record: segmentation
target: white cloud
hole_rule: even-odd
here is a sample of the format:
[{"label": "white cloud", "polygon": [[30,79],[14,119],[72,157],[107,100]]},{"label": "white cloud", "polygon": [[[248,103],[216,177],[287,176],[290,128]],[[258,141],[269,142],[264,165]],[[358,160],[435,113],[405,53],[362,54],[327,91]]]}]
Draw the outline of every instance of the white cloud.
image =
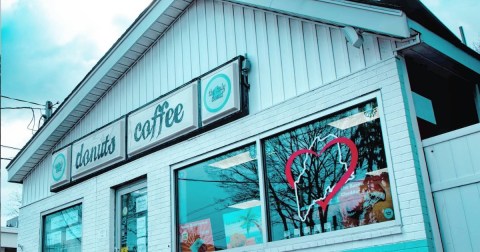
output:
[{"label": "white cloud", "polygon": [[480,10],[480,1],[476,0],[464,0],[460,1],[440,0],[421,0],[424,5],[443,23],[458,37],[460,38],[459,26],[463,26],[466,35],[467,43],[470,47],[475,42],[480,41],[480,22],[478,16],[478,10]]},{"label": "white cloud", "polygon": [[15,8],[18,3],[18,0],[2,0],[1,3],[2,12],[3,11],[9,11],[14,8]]},{"label": "white cloud", "polygon": [[[2,10],[2,94],[42,103],[48,100],[62,100],[94,65],[152,0],[104,0],[100,1],[92,0],[29,0],[25,1],[11,0],[1,0]],[[32,117],[31,110],[2,111],[1,124],[1,144],[21,148],[32,136],[32,132],[26,128]],[[1,175],[2,225],[5,225],[6,218],[5,211],[11,204],[9,195],[21,190],[22,185],[7,183],[8,175],[5,168],[9,161],[1,160]],[[14,157],[18,151],[2,148],[2,157]],[[2,106],[25,106],[25,104],[2,99]],[[37,110],[35,119],[37,123],[41,112]]]},{"label": "white cloud", "polygon": [[[138,0],[134,1],[128,0],[104,0],[100,1],[94,0],[85,0],[81,1],[73,0],[37,0],[36,3],[41,16],[45,18],[47,30],[45,31],[52,37],[51,42],[60,46],[65,45],[77,39],[87,39],[92,41],[99,51],[104,52],[108,49],[125,30],[125,23],[130,24],[152,0]],[[124,23],[119,24],[117,20],[125,20]]]}]

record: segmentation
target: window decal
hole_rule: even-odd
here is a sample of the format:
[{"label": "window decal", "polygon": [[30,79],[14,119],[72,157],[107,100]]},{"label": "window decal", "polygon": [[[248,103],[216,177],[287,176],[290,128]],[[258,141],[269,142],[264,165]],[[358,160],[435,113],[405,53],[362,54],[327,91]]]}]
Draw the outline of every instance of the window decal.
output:
[{"label": "window decal", "polygon": [[388,221],[395,219],[389,176],[389,170],[386,158],[379,112],[376,100],[371,100],[336,113],[299,126],[268,138],[263,141],[265,184],[266,189],[269,239],[274,241],[350,228]]},{"label": "window decal", "polygon": [[[315,138],[315,141],[325,141],[329,136],[334,137],[335,138],[327,143],[318,154],[315,151],[311,150],[315,142],[312,143],[310,148],[297,151],[290,156],[285,167],[285,171],[288,183],[294,189],[297,203],[298,217],[304,222],[306,221],[306,217],[309,213],[312,207],[317,204],[325,211],[328,204],[331,200],[347,182],[355,178],[354,172],[358,161],[358,152],[356,146],[350,139],[342,137],[338,138],[332,134],[324,138]],[[295,158],[303,154],[310,154],[310,158],[318,157],[324,153],[328,149],[334,145],[336,145],[338,156],[338,162],[345,168],[345,173],[337,183],[332,186],[327,186],[322,197],[313,200],[307,207],[306,215],[302,216],[300,212],[301,207],[300,204],[297,187],[302,177],[308,170],[306,163],[308,156],[305,160],[302,171],[295,181],[294,181],[292,176],[291,167]],[[352,157],[349,166],[347,163],[342,161],[342,155],[340,147],[341,142],[349,147]]]}]

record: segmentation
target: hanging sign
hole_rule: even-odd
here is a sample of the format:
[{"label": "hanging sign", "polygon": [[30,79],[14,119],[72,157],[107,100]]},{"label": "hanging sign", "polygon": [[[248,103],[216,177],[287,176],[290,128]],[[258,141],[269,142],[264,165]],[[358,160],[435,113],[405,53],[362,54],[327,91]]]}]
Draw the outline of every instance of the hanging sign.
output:
[{"label": "hanging sign", "polygon": [[71,147],[69,146],[63,149],[56,152],[52,155],[51,174],[51,189],[61,186],[70,182],[70,160],[71,158],[70,153]]},{"label": "hanging sign", "polygon": [[99,171],[112,164],[116,163],[125,159],[125,119],[122,119],[88,136],[72,145],[72,158],[71,162],[72,170],[72,180],[76,180],[92,173]]},{"label": "hanging sign", "polygon": [[240,79],[238,61],[235,61],[206,76],[201,79],[201,101],[202,109],[201,107],[202,123],[205,125],[211,123],[228,115],[235,113],[241,109],[240,104]]},{"label": "hanging sign", "polygon": [[174,138],[192,131],[198,128],[198,117],[197,106],[198,100],[197,83],[192,83],[186,87],[164,98],[154,102],[146,107],[128,116],[128,152],[129,156],[133,155]]}]

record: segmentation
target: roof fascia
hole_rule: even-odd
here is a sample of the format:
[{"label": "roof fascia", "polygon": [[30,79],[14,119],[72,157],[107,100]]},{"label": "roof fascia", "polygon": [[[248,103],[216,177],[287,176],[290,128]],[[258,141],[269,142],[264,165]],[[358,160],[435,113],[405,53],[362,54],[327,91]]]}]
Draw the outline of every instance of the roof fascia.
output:
[{"label": "roof fascia", "polygon": [[271,10],[277,12],[284,13],[326,23],[343,26],[350,26],[373,32],[401,38],[406,38],[411,36],[407,21],[407,17],[402,11],[398,10],[347,1],[319,0],[298,0],[294,1],[276,0],[227,0],[230,2],[255,7],[260,9]]},{"label": "roof fascia", "polygon": [[418,23],[408,18],[408,23],[410,28],[420,33],[420,37],[422,42],[426,44],[447,56],[457,62],[458,62],[476,73],[480,75],[480,61],[464,51],[455,46],[451,43],[439,36],[429,30]]},{"label": "roof fascia", "polygon": [[88,94],[106,74],[136,42],[149,28],[157,19],[160,15],[166,11],[176,0],[163,0],[157,2],[148,8],[143,16],[139,18],[136,22],[129,30],[107,53],[78,85],[74,90],[67,98],[62,105],[47,122],[41,129],[41,131],[34,135],[34,139],[28,142],[22,149],[16,158],[7,166],[8,176],[8,182],[22,183],[21,179],[14,179],[15,175],[19,172],[21,168],[37,150],[48,138],[63,121],[73,112],[75,108]]}]

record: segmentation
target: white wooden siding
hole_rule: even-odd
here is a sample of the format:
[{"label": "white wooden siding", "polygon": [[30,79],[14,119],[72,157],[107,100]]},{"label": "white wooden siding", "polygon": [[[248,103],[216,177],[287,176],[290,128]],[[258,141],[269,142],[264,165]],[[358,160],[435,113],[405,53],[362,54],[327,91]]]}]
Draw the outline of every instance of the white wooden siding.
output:
[{"label": "white wooden siding", "polygon": [[[448,140],[429,145],[425,149],[425,155],[427,163],[441,235],[444,251],[480,251],[480,220],[478,217],[480,206],[480,155],[478,155],[480,146],[480,125],[475,125],[470,127],[456,132],[467,131],[467,134],[457,135]],[[426,144],[431,141],[443,136],[439,136],[425,141]],[[448,133],[445,135],[451,135],[456,133]]]},{"label": "white wooden siding", "polygon": [[[256,247],[255,251],[275,252],[280,251],[356,251],[372,249],[379,251],[379,246],[398,243],[397,250],[411,241],[426,241],[427,233],[421,202],[421,189],[417,183],[415,164],[415,156],[410,145],[411,138],[406,117],[405,107],[402,101],[402,88],[395,59],[391,59],[344,78],[282,103],[277,106],[258,112],[240,120],[214,129],[210,132],[156,152],[128,163],[76,185],[68,188],[52,196],[22,208],[19,217],[20,225],[18,243],[22,245],[24,251],[40,251],[41,239],[39,232],[42,228],[41,213],[52,208],[61,208],[67,203],[77,199],[82,199],[82,251],[114,251],[110,239],[114,237],[113,220],[115,209],[112,188],[138,177],[147,175],[148,205],[148,251],[171,252],[176,235],[171,228],[176,225],[172,217],[172,209],[175,205],[172,199],[172,177],[171,165],[195,157],[204,158],[206,154],[217,151],[221,148],[253,142],[264,133],[282,127],[293,121],[302,120],[319,112],[331,114],[332,110],[341,109],[336,105],[347,103],[358,97],[378,91],[382,94],[379,102],[383,111],[382,123],[385,127],[384,135],[389,150],[386,154],[391,158],[389,165],[394,193],[398,202],[396,219],[401,219],[401,226],[391,226],[387,223],[356,228],[284,241],[266,243]],[[428,251],[427,247],[413,247],[412,251]]]},{"label": "white wooden siding", "polygon": [[[292,17],[218,1],[200,0],[191,4],[183,14],[173,24],[91,109],[86,115],[57,145],[58,149],[168,92],[238,55],[246,55],[251,63],[249,101],[250,113],[253,114],[272,106],[372,65],[380,61],[393,57],[392,40],[364,33],[364,46],[358,49],[348,45],[344,36],[339,28]],[[50,195],[48,188],[48,180],[40,179],[39,175],[49,172],[50,162],[43,161],[24,181],[24,188],[42,188],[33,195],[26,189],[25,205]]]}]

